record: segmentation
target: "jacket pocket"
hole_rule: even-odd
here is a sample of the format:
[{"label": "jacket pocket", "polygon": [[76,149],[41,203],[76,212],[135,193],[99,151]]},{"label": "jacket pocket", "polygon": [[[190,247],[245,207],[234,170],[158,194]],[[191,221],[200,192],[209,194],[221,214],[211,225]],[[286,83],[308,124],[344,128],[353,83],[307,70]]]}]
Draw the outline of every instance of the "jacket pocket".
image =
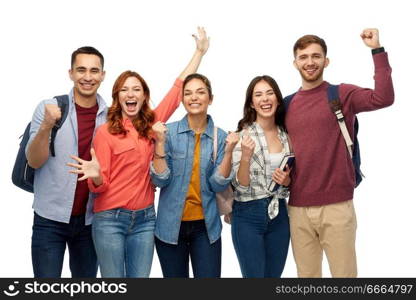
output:
[{"label": "jacket pocket", "polygon": [[172,169],[171,171],[174,176],[181,176],[184,174],[185,162],[186,160],[185,153],[173,153],[172,156]]}]

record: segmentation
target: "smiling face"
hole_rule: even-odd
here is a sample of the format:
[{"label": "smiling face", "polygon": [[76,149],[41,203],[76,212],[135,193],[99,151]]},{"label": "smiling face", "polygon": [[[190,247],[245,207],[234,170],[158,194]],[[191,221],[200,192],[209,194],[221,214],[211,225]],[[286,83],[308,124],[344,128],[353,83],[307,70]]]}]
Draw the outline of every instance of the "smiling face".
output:
[{"label": "smiling face", "polygon": [[138,114],[143,104],[146,100],[146,96],[141,82],[138,78],[132,76],[127,78],[118,93],[118,100],[121,107],[122,113],[123,118],[127,118],[133,120]]},{"label": "smiling face", "polygon": [[74,63],[69,71],[70,78],[74,83],[74,93],[76,97],[89,98],[95,98],[98,89],[105,76],[105,73],[102,69],[101,60],[97,55],[91,54],[78,54],[75,59]]},{"label": "smiling face", "polygon": [[311,84],[315,83],[319,83],[323,81],[323,73],[329,62],[328,58],[326,58],[324,51],[320,45],[316,43],[312,43],[303,49],[297,49],[296,52],[294,63],[295,68],[298,70],[304,82]]},{"label": "smiling face", "polygon": [[264,80],[260,80],[254,87],[252,95],[252,101],[251,106],[256,112],[256,122],[259,118],[266,119],[272,118],[274,119],[276,111],[278,106],[278,102],[277,97],[273,89],[269,83]]},{"label": "smiling face", "polygon": [[184,87],[183,96],[183,103],[184,107],[189,114],[194,115],[201,115],[207,114],[208,107],[212,102],[212,98],[209,93],[208,89],[204,82],[200,79],[194,78],[187,82]]}]

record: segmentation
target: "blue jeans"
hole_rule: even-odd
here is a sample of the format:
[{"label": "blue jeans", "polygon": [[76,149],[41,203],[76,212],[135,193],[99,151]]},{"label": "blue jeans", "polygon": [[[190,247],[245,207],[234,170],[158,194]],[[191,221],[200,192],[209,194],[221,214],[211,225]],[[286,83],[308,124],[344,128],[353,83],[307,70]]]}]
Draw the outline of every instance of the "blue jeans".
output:
[{"label": "blue jeans", "polygon": [[164,277],[189,278],[189,257],[191,258],[194,278],[219,278],[221,274],[221,238],[210,244],[204,220],[197,221],[183,221],[181,224],[177,245],[165,243],[157,238],[155,239],[156,248]]},{"label": "blue jeans", "polygon": [[70,270],[72,277],[81,278],[95,278],[97,274],[97,259],[91,235],[91,225],[85,226],[85,215],[77,216],[71,216],[69,224],[55,221],[44,218],[34,212],[34,218],[32,232],[32,263],[35,278],[44,277],[52,277],[57,278],[61,277],[63,263],[66,246],[68,245]]},{"label": "blue jeans", "polygon": [[104,211],[94,214],[92,229],[93,238],[102,277],[149,277],[153,258],[154,246],[155,210],[153,204],[145,209],[139,210],[116,209]]},{"label": "blue jeans", "polygon": [[280,278],[283,271],[287,257],[290,237],[289,222],[286,204],[284,199],[279,199],[279,213],[274,219],[270,220],[268,213],[268,208],[271,198],[264,198],[266,199],[254,200],[247,202],[242,202],[234,201],[231,224],[232,237],[234,246],[240,266],[241,271],[244,278],[258,278],[269,277]]}]

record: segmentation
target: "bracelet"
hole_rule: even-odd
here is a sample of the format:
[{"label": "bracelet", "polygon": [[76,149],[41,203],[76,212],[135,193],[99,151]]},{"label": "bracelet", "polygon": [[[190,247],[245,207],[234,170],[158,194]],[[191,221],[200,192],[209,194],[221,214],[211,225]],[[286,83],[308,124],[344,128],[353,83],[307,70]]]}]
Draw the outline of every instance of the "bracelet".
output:
[{"label": "bracelet", "polygon": [[154,155],[155,158],[158,159],[164,159],[166,156],[166,154],[162,155],[160,155],[155,152]]}]

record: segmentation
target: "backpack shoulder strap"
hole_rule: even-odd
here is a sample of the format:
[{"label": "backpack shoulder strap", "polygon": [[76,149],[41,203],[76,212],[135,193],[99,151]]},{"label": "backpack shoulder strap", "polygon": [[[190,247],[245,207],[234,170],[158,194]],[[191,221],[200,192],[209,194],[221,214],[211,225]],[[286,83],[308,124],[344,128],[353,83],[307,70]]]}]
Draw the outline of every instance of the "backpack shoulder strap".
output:
[{"label": "backpack shoulder strap", "polygon": [[61,111],[61,119],[57,121],[51,132],[50,151],[52,156],[55,157],[55,152],[54,143],[57,132],[65,121],[67,117],[68,113],[69,99],[68,95],[59,95],[61,96],[56,96],[53,98],[57,99],[57,104]]},{"label": "backpack shoulder strap", "polygon": [[214,128],[213,146],[213,153],[214,163],[216,162],[217,152],[218,145],[217,138],[217,132],[218,130],[216,126]]},{"label": "backpack shoulder strap", "polygon": [[69,99],[68,95],[59,95],[61,96],[57,96],[53,97],[58,100],[57,101],[58,105],[61,110],[61,119],[55,124],[55,128],[56,127],[59,129],[65,121],[68,114]]},{"label": "backpack shoulder strap", "polygon": [[340,129],[345,141],[348,150],[351,158],[353,157],[353,142],[347,129],[344,116],[342,112],[342,106],[339,97],[339,85],[334,85],[330,84],[327,90],[328,102],[332,112],[334,113],[337,119]]}]

